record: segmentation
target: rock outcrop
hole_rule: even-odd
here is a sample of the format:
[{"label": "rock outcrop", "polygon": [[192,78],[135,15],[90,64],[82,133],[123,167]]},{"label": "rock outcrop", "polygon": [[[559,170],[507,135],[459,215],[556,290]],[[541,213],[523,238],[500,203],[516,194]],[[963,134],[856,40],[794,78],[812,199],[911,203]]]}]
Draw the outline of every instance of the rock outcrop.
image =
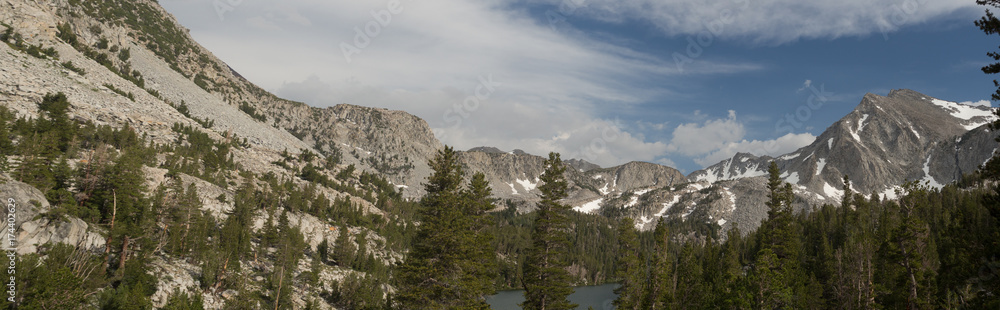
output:
[{"label": "rock outcrop", "polygon": [[[0,177],[0,199],[4,199],[5,207],[3,213],[7,223],[5,228],[13,230],[16,237],[15,246],[17,253],[22,254],[36,253],[39,247],[49,243],[64,243],[95,252],[104,250],[105,240],[99,231],[79,218],[54,213],[48,201],[42,192],[30,185],[13,180],[3,173]],[[10,248],[9,240],[4,240],[4,249]]]}]

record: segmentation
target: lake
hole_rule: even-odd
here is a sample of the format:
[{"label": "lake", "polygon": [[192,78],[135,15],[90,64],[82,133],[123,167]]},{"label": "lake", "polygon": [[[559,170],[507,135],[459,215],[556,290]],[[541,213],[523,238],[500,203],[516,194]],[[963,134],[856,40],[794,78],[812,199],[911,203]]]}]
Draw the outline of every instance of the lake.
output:
[{"label": "lake", "polygon": [[[570,301],[579,305],[577,309],[588,309],[588,307],[592,307],[597,310],[608,310],[615,309],[612,302],[618,296],[612,291],[620,285],[613,283],[603,285],[575,287],[575,292],[568,297]],[[509,290],[499,292],[495,295],[489,297],[485,300],[494,310],[521,310],[518,304],[524,301],[523,290]]]}]

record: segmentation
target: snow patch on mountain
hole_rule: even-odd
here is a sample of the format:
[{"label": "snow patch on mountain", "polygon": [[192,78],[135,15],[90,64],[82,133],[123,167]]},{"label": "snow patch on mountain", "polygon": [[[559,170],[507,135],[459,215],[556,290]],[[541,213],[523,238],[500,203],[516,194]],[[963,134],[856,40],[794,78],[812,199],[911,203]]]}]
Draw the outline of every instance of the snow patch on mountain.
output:
[{"label": "snow patch on mountain", "polygon": [[815,172],[815,175],[819,176],[825,167],[826,163],[826,159],[824,158],[819,158],[817,164],[817,168]]},{"label": "snow patch on mountain", "polygon": [[[992,157],[988,158],[981,164],[981,165],[985,166],[992,158]],[[991,154],[996,154],[997,150],[1000,149],[1000,148],[994,148]]]},{"label": "snow patch on mountain", "polygon": [[670,210],[674,205],[680,201],[681,195],[677,194],[673,198],[670,202],[666,202],[662,204],[663,208],[658,212],[654,216],[660,217]]},{"label": "snow patch on mountain", "polygon": [[900,187],[896,186],[895,186],[893,187],[888,188],[882,192],[883,197],[886,199],[891,200],[895,200],[898,196],[895,191]]},{"label": "snow patch on mountain", "polygon": [[736,195],[729,190],[731,189],[723,187],[723,189],[725,193],[726,193],[731,204],[730,207],[730,212],[735,211],[736,207]]},{"label": "snow patch on mountain", "polygon": [[589,214],[599,209],[600,205],[603,201],[603,198],[599,198],[592,201],[585,203],[581,206],[573,207],[573,211],[574,210],[578,212],[585,213]]},{"label": "snow patch on mountain", "polygon": [[[858,142],[862,142],[859,133],[862,132],[866,124],[866,120],[868,119],[869,115],[864,113],[858,121],[858,125],[856,129],[852,128],[849,128],[850,133],[853,138]],[[830,150],[832,148],[832,137],[828,142]]]},{"label": "snow patch on mountain", "polygon": [[644,190],[639,190],[634,193],[630,200],[624,207],[627,208],[635,206],[638,202],[639,197],[646,193],[647,193],[653,189],[642,189]]},{"label": "snow patch on mountain", "polygon": [[796,172],[790,172],[792,173],[787,172],[782,176],[781,177],[787,182],[791,184],[798,184],[800,180],[798,174],[797,170]]},{"label": "snow patch on mountain", "polygon": [[676,194],[671,201],[663,203],[661,209],[651,217],[642,216],[636,224],[636,228],[640,229],[654,220],[662,217],[667,212],[676,204],[680,201],[681,196],[680,194]]},{"label": "snow patch on mountain", "polygon": [[858,131],[857,131],[854,129],[849,128],[850,133],[853,138],[857,141],[859,142],[863,142],[858,134]]},{"label": "snow patch on mountain", "polygon": [[532,181],[525,179],[526,180],[519,179],[514,180],[523,187],[526,191],[530,191],[536,188],[538,183],[538,178],[535,178],[534,182],[530,182]]},{"label": "snow patch on mountain", "polygon": [[929,167],[932,155],[929,155],[923,167],[923,171],[925,176],[922,180],[927,182],[929,186],[933,188],[940,189],[944,187],[944,185],[939,183],[934,177],[930,175],[930,167]]},{"label": "snow patch on mountain", "polygon": [[841,191],[836,188],[832,186],[828,183],[824,182],[823,190],[826,195],[826,198],[832,198],[839,197],[842,195]]},{"label": "snow patch on mountain", "polygon": [[760,170],[759,164],[754,164],[744,167],[742,171],[733,172],[733,165],[734,158],[730,158],[726,163],[726,165],[720,169],[716,168],[706,170],[706,174],[697,176],[697,181],[706,181],[710,183],[714,183],[721,180],[725,180],[747,178],[766,175],[768,172]]},{"label": "snow patch on mountain", "polygon": [[694,212],[695,208],[687,208],[685,213],[681,214],[682,219],[686,220],[686,217],[690,215],[690,214]]},{"label": "snow patch on mountain", "polygon": [[630,199],[630,201],[624,205],[624,208],[629,208],[635,206],[638,202],[639,195],[633,195]]},{"label": "snow patch on mountain", "polygon": [[[991,108],[973,106],[937,99],[932,99],[930,102],[949,112],[952,116],[963,120],[972,121],[962,125],[968,130],[974,129],[984,124],[994,121],[996,119]],[[978,117],[978,119],[974,120],[973,119]]]}]

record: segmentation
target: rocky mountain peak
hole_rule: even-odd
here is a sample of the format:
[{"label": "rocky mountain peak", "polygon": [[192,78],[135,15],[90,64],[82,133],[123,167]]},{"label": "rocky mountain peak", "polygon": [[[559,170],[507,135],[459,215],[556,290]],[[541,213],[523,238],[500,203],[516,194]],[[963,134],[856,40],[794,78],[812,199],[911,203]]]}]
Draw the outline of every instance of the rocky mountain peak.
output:
[{"label": "rocky mountain peak", "polygon": [[591,163],[581,159],[568,159],[564,161],[565,163],[581,172],[584,172],[592,170],[601,168],[599,165]]},{"label": "rocky mountain peak", "polygon": [[[828,199],[840,197],[840,185],[843,175],[849,176],[855,190],[865,193],[877,192],[891,195],[894,187],[908,180],[923,180],[940,185],[956,179],[956,170],[971,171],[992,155],[993,147],[987,143],[980,147],[967,142],[987,140],[991,134],[985,129],[975,129],[995,119],[991,108],[945,101],[908,89],[892,90],[887,96],[867,93],[854,110],[830,126],[809,145],[773,159],[780,167],[785,180]],[[688,175],[692,179],[712,182],[765,175],[767,165],[771,158],[739,153],[731,158]]]},{"label": "rocky mountain peak", "polygon": [[468,150],[467,152],[475,152],[492,153],[497,154],[502,153],[506,153],[501,150],[495,147],[481,146],[479,147],[475,147]]}]

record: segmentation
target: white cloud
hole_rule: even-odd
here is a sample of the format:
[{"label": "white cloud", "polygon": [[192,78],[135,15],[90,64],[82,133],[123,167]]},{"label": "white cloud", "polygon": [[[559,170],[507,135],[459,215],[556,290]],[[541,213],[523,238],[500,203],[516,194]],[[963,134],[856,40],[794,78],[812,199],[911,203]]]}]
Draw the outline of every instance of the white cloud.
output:
[{"label": "white cloud", "polygon": [[686,174],[688,172],[684,169],[678,168],[677,164],[672,160],[668,158],[660,158],[662,159],[658,159],[655,163],[666,166],[671,167],[677,168],[681,172]]},{"label": "white cloud", "polygon": [[671,122],[650,122],[639,120],[635,121],[636,128],[641,132],[650,131],[663,131],[668,128]]},{"label": "white cloud", "polygon": [[799,92],[800,92],[807,89],[811,86],[812,82],[810,79],[806,79],[804,82],[802,87],[797,90]]},{"label": "white cloud", "polygon": [[280,31],[284,29],[279,26],[273,21],[266,18],[262,16],[256,16],[247,19],[246,22],[248,26],[261,30],[266,31]]},{"label": "white cloud", "polygon": [[690,156],[704,154],[716,150],[723,145],[733,142],[739,141],[745,134],[744,125],[736,119],[736,111],[729,110],[728,118],[722,119],[710,119],[701,124],[695,123],[689,123],[680,125],[674,130],[672,139],[669,146],[669,150],[674,153]]},{"label": "white cloud", "polygon": [[[653,55],[633,50],[612,40],[602,41],[566,26],[554,31],[546,22],[533,19],[504,0],[402,1],[402,8],[347,62],[340,43],[354,44],[358,30],[374,22],[389,1],[333,1],[293,0],[277,2],[243,1],[220,21],[209,2],[198,0],[162,0],[162,4],[178,17],[198,41],[249,79],[278,95],[320,107],[346,103],[403,110],[425,119],[445,143],[464,149],[484,145],[510,150],[518,148],[541,156],[550,151],[564,152],[564,158],[579,158],[607,166],[635,159],[675,165],[668,156],[693,158],[699,165],[710,165],[739,151],[776,156],[809,143],[816,138],[809,134],[790,134],[770,141],[746,140],[747,129],[732,110],[725,118],[709,119],[708,112],[697,111],[683,123],[646,119],[626,128],[596,111],[611,111],[654,100],[668,106],[675,91],[668,86],[696,74],[731,74],[763,69],[760,65],[702,58],[685,66],[686,76],[680,77],[669,53]],[[573,16],[610,21],[636,20],[655,25],[664,35],[693,36],[709,33],[714,37],[775,44],[806,38],[830,38],[876,34],[919,23],[971,6],[966,0],[831,1],[753,0],[716,1],[586,0]],[[491,77],[499,84],[474,110],[457,112],[481,84],[480,77]],[[667,131],[674,127],[670,141],[649,141],[639,132]],[[918,6],[901,12],[901,5],[914,1]],[[803,89],[812,85],[812,80],[804,80]]]},{"label": "white cloud", "polygon": [[[660,1],[656,0],[588,0],[573,14],[610,22],[616,22],[639,19],[654,24],[666,35],[699,35],[715,37],[745,39],[758,43],[777,44],[803,39],[818,38],[835,38],[847,36],[881,35],[906,26],[918,24],[962,10],[968,12],[968,17],[980,16],[982,12],[973,1],[958,0],[864,0],[820,1],[782,0],[761,1],[749,0],[715,1],[689,0]],[[556,4],[564,0],[550,0]]]},{"label": "white cloud", "polygon": [[672,140],[667,149],[671,153],[693,157],[694,162],[703,167],[709,166],[734,155],[739,152],[744,152],[756,155],[766,155],[775,156],[785,154],[812,143],[816,137],[809,133],[794,134],[790,133],[773,140],[750,140],[744,139],[746,132],[745,125],[737,119],[737,112],[730,110],[727,118],[710,119],[700,123],[691,123],[679,125],[674,131]]},{"label": "white cloud", "polygon": [[796,134],[790,133],[784,136],[771,140],[742,140],[738,142],[733,142],[727,143],[716,150],[701,157],[694,159],[697,164],[704,166],[709,166],[717,163],[725,159],[730,158],[739,152],[750,153],[759,156],[765,155],[776,156],[786,154],[808,145],[815,141],[816,137],[809,133]]},{"label": "white cloud", "polygon": [[457,130],[443,129],[442,140],[465,149],[480,145],[493,145],[505,150],[521,149],[529,153],[543,155],[549,152],[559,152],[565,158],[582,159],[606,167],[634,160],[652,162],[670,161],[662,157],[667,147],[663,142],[647,142],[627,132],[621,130],[613,121],[598,119],[581,119],[573,121],[560,122],[557,126],[561,128],[556,135],[548,137],[537,137],[525,138],[521,136],[491,137],[487,139],[473,130]]},{"label": "white cloud", "polygon": [[616,120],[605,120],[591,116],[585,109],[572,105],[549,105],[527,104],[509,96],[503,95],[503,86],[498,86],[496,93],[469,109],[464,105],[478,82],[469,80],[468,92],[451,88],[439,90],[418,91],[390,90],[349,81],[329,85],[316,76],[312,76],[301,82],[287,83],[280,88],[279,93],[294,98],[321,105],[362,102],[366,105],[402,108],[428,121],[438,138],[444,143],[463,150],[479,146],[493,146],[505,150],[521,149],[531,154],[544,155],[551,151],[560,152],[564,158],[582,159],[604,166],[615,165],[634,160],[655,162],[662,159],[667,147],[664,142],[647,142],[644,137],[627,132],[622,123]]},{"label": "white cloud", "polygon": [[[462,149],[484,145],[510,149],[519,148],[537,155],[559,150],[567,158],[580,158],[605,166],[632,160],[660,161],[668,146],[663,142],[647,141],[640,131],[666,129],[666,122],[649,122],[645,128],[627,128],[612,121],[606,111],[617,111],[639,103],[669,98],[673,91],[665,86],[649,86],[652,80],[658,85],[671,85],[670,80],[680,80],[674,61],[667,57],[639,52],[617,44],[599,41],[571,29],[557,31],[500,1],[447,0],[434,2],[402,1],[398,14],[385,14],[389,2],[292,0],[279,2],[242,1],[221,21],[203,0],[163,0],[163,5],[180,18],[196,39],[248,79],[280,96],[321,107],[344,103],[403,110],[425,119],[441,136],[442,141]],[[758,64],[728,63],[705,59],[686,65],[684,76],[737,73],[762,69]],[[346,61],[341,43],[352,44],[372,23],[378,23],[377,35],[367,37],[368,44]],[[474,104],[466,102],[488,76],[498,84],[486,99]],[[473,112],[462,108],[464,104],[477,105]]]}]

